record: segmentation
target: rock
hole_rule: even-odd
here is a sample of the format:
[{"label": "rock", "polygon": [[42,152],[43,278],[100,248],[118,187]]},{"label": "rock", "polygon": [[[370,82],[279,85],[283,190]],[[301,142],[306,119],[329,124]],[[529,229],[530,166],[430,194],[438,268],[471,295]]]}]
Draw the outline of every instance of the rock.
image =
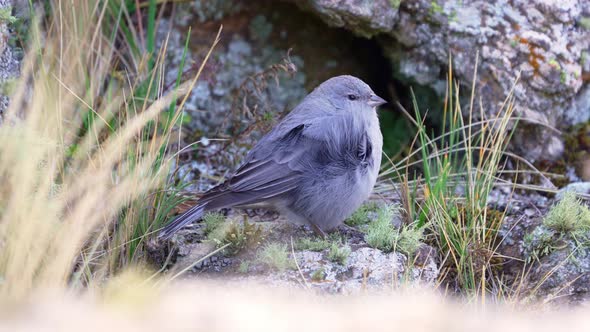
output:
[{"label": "rock", "polygon": [[[397,287],[417,284],[429,286],[435,285],[439,276],[438,253],[431,247],[424,245],[410,262],[404,254],[396,252],[386,253],[376,249],[367,247],[365,243],[355,243],[351,238],[346,238],[346,245],[352,250],[344,260],[336,259],[330,260],[330,248],[319,251],[304,250],[291,252],[291,248],[288,244],[288,254],[293,263],[291,268],[279,273],[258,257],[259,251],[264,245],[242,250],[231,256],[227,256],[221,252],[202,261],[190,270],[200,276],[216,279],[257,281],[267,285],[280,285],[290,287],[301,287],[307,285],[321,293],[333,293],[352,294],[362,292],[379,292],[392,290]],[[165,254],[158,255],[162,256],[174,249],[170,262],[175,264],[174,270],[186,267],[206,256],[215,250],[215,245],[210,241],[193,239],[188,235],[195,231],[184,229],[173,239],[172,243],[167,243]],[[293,237],[310,236],[312,232],[288,226],[284,220],[268,221],[259,223],[264,230],[265,242],[291,243]]]},{"label": "rock", "polygon": [[13,16],[12,1],[8,0],[0,0],[0,10],[1,14],[0,21],[0,123],[2,123],[2,115],[8,107],[9,101],[9,96],[20,71],[20,61],[13,45],[9,41],[14,37],[11,25],[12,21],[18,20]]},{"label": "rock", "polygon": [[[508,284],[520,285],[518,289],[522,296],[534,302],[540,301],[556,304],[575,304],[590,300],[590,293],[587,285],[590,280],[590,248],[587,244],[590,233],[584,234],[573,234],[560,233],[544,225],[543,221],[548,212],[551,201],[546,198],[541,200],[532,195],[525,196],[517,193],[513,193],[510,205],[522,206],[517,212],[512,208],[506,210],[505,218],[499,233],[500,242],[497,251],[503,257],[502,268],[502,280]],[[496,189],[491,192],[496,192],[500,190]]]},{"label": "rock", "polygon": [[344,27],[351,30],[355,33],[368,38],[380,33],[386,33],[392,30],[396,21],[397,15],[397,8],[393,7],[390,0],[372,0],[350,1],[314,0],[295,1],[295,3],[301,7],[313,12],[320,16],[325,22],[334,27]]},{"label": "rock", "polygon": [[184,188],[188,192],[200,193],[204,192],[212,187],[209,178],[217,173],[224,171],[216,168],[216,173],[210,165],[200,161],[193,160],[183,164],[177,168],[175,175],[177,179],[183,183],[191,183]]},{"label": "rock", "polygon": [[[344,265],[337,264],[326,259],[324,253],[307,251],[296,252],[295,256],[303,274],[312,286],[324,292],[350,294],[362,291],[374,291],[387,290],[400,285],[403,281],[432,284],[436,281],[439,271],[433,255],[427,259],[423,266],[408,266],[407,257],[400,253],[385,253],[377,249],[364,247],[352,252]],[[320,280],[314,280],[313,276],[320,270],[324,277]],[[289,272],[295,279],[298,272]]]},{"label": "rock", "polygon": [[[437,92],[440,96],[444,95],[445,79],[450,54],[455,76],[467,88],[472,82],[477,50],[479,54],[478,77],[476,81],[476,100],[482,99],[485,114],[488,118],[493,117],[513,86],[517,115],[523,118],[513,141],[512,148],[531,161],[540,158],[556,158],[563,152],[564,144],[558,134],[546,127],[559,127],[584,121],[590,117],[587,77],[590,73],[588,57],[590,45],[590,28],[584,23],[590,15],[590,3],[583,0],[572,0],[563,2],[538,0],[504,0],[491,2],[483,0],[464,2],[448,0],[424,0],[408,1],[309,0],[296,2],[300,7],[317,15],[329,25],[343,27],[363,36],[377,36],[397,71],[396,75],[412,80]],[[514,86],[519,71],[522,76]]]},{"label": "rock", "polygon": [[[533,267],[528,275],[525,286],[531,298],[554,304],[573,304],[590,301],[590,295],[590,248],[586,245],[582,245],[574,239],[567,237],[558,237],[543,226],[539,226],[533,234],[533,241],[537,241],[546,234],[553,239],[549,245],[537,242],[537,250],[546,246],[547,250],[536,257]],[[524,248],[529,251],[532,248]]]},{"label": "rock", "polygon": [[578,194],[586,195],[590,195],[590,182],[574,182],[576,183],[571,183],[569,184],[565,187],[559,190],[556,195],[556,199],[559,200],[562,198],[565,192],[571,191]]}]

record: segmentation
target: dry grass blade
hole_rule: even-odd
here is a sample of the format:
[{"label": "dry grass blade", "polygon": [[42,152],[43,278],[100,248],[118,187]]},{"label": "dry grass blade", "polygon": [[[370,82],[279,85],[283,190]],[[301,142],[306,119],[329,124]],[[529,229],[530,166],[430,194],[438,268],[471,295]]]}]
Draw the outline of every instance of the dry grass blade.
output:
[{"label": "dry grass blade", "polygon": [[[114,43],[106,38],[101,31],[107,2],[91,1],[73,7],[61,1],[54,1],[51,6],[55,11],[46,31],[34,27],[32,41],[39,41],[44,35],[44,45],[32,44],[25,60],[19,87],[13,97],[4,125],[0,126],[0,138],[4,142],[0,147],[0,180],[3,184],[0,198],[0,295],[18,299],[37,288],[66,286],[68,282],[94,283],[115,270],[108,266],[113,254],[100,258],[104,250],[116,245],[111,237],[116,232],[131,227],[139,220],[120,216],[129,205],[158,187],[168,174],[170,158],[162,159],[161,151],[166,145],[171,131],[154,129],[146,139],[145,129],[148,124],[157,122],[161,115],[179,96],[183,97],[180,109],[199,76],[204,64],[193,79],[166,93],[161,91],[160,74],[165,44],[155,61],[154,69],[147,77],[147,90],[154,98],[145,98],[138,104],[134,102],[136,88],[144,83],[135,80],[144,79],[141,75],[127,75],[127,80],[119,80],[113,73],[116,65]],[[129,243],[128,233],[122,243]],[[219,39],[218,35],[208,55]]]}]

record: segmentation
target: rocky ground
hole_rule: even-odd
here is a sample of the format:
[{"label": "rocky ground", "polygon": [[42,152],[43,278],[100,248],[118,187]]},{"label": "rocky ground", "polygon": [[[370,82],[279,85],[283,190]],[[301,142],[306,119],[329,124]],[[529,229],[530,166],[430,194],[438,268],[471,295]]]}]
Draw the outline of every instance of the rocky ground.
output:
[{"label": "rocky ground", "polygon": [[[248,224],[245,237],[252,237],[237,250],[228,250],[205,259],[194,266],[186,277],[213,278],[221,278],[232,280],[252,281],[275,285],[312,288],[322,292],[351,294],[363,291],[381,291],[418,282],[433,285],[439,276],[438,255],[433,248],[425,245],[409,258],[407,254],[388,250],[384,251],[370,246],[365,239],[366,234],[357,227],[343,226],[327,239],[322,239],[306,228],[292,225],[276,214],[261,210],[248,210],[243,214],[230,210],[223,222],[238,225],[238,235],[244,227],[244,223]],[[172,256],[176,266],[183,267],[190,265],[215,250],[217,242],[215,238],[207,235],[206,223],[199,223],[182,231],[169,244],[173,251]],[[399,215],[394,215],[391,222],[400,224]],[[376,216],[369,214],[368,221]]]},{"label": "rocky ground", "polygon": [[[223,279],[229,281],[251,281],[268,285],[311,288],[321,292],[349,294],[392,290],[401,286],[426,285],[436,288],[443,284],[447,290],[463,292],[449,275],[449,266],[444,261],[447,257],[432,246],[427,238],[421,238],[413,253],[403,249],[403,244],[391,250],[375,247],[370,241],[366,224],[356,225],[350,220],[326,240],[319,238],[308,229],[291,225],[275,213],[262,210],[233,211],[229,209],[219,216],[221,225],[231,225],[236,228],[229,233],[235,238],[241,238],[238,246],[207,256],[225,242],[211,230],[207,219],[181,231],[164,249],[159,248],[157,265],[161,265],[166,259],[171,273],[192,265],[185,278]],[[588,261],[590,249],[586,244],[580,246],[574,237],[566,234],[559,235],[543,222],[553,200],[538,194],[522,194],[506,189],[495,189],[490,196],[490,206],[504,215],[491,267],[489,282],[496,289],[507,287],[506,294],[517,296],[524,301],[543,301],[555,304],[585,304],[589,296],[587,285],[590,272]],[[365,222],[371,225],[379,216],[373,209],[356,215],[351,218],[366,218]],[[399,233],[403,223],[399,214],[392,214],[389,221]],[[376,202],[377,206],[393,202]]]}]

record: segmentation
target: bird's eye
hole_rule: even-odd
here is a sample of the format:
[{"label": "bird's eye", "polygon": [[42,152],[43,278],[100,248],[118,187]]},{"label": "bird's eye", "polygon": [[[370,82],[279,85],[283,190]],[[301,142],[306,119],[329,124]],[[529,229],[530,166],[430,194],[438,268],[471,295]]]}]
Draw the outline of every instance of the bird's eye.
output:
[{"label": "bird's eye", "polygon": [[346,97],[348,97],[348,99],[352,101],[358,99],[358,96],[357,96],[353,94],[350,94]]}]

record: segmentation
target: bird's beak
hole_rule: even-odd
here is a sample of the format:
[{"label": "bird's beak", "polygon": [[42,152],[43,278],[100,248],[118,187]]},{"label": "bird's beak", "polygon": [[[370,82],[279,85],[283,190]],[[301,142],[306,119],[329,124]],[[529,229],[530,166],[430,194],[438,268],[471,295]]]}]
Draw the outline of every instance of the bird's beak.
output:
[{"label": "bird's beak", "polygon": [[372,94],[368,102],[368,105],[372,107],[376,107],[385,104],[386,102],[384,99],[374,94]]}]

